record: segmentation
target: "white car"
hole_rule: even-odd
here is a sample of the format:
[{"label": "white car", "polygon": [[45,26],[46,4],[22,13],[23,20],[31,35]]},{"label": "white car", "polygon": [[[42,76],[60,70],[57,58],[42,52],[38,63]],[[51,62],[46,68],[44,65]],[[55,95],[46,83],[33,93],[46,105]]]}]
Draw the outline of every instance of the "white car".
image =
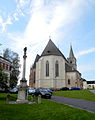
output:
[{"label": "white car", "polygon": [[28,88],[28,93],[30,94],[34,94],[36,89],[34,88]]},{"label": "white car", "polygon": [[10,90],[10,93],[18,93],[18,88],[14,88]]}]

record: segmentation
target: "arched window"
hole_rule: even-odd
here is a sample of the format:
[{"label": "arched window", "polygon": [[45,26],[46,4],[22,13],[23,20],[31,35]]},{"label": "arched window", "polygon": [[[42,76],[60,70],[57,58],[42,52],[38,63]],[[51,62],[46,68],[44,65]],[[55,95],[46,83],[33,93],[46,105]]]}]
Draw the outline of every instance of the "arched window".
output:
[{"label": "arched window", "polygon": [[59,66],[58,61],[56,61],[55,66],[55,77],[58,77],[59,75]]},{"label": "arched window", "polygon": [[34,82],[35,84],[35,70],[33,76]]},{"label": "arched window", "polygon": [[49,75],[49,61],[46,61],[46,77],[50,76]]},{"label": "arched window", "polygon": [[68,79],[68,84],[70,84],[70,79]]}]

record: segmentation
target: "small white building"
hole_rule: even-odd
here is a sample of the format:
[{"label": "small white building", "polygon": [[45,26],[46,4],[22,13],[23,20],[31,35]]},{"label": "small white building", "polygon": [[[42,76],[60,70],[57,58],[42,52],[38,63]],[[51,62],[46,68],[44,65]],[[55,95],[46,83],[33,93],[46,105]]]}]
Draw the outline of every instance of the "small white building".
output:
[{"label": "small white building", "polygon": [[65,57],[62,53],[51,40],[52,39],[50,39],[47,45],[41,55],[42,56],[37,55],[33,65],[30,70],[29,82],[29,86],[32,87],[36,87],[36,88],[40,87],[47,88],[53,88],[70,87],[68,88],[73,87],[77,87],[82,88],[81,75],[81,74],[77,69],[76,59],[73,52],[72,45],[70,48],[70,52],[69,57],[67,60]]},{"label": "small white building", "polygon": [[84,80],[83,83],[83,89],[95,89],[95,80],[91,81],[88,81]]}]

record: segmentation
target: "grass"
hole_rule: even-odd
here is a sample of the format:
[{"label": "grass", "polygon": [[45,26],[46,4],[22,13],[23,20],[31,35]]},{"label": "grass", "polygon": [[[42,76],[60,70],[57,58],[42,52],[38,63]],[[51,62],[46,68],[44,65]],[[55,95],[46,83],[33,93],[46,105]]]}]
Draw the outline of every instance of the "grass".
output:
[{"label": "grass", "polygon": [[0,94],[0,120],[87,120],[92,119],[90,120],[95,120],[95,114],[87,112],[83,110],[78,109],[70,107],[66,105],[53,102],[46,99],[42,99],[42,104],[16,104],[12,105],[14,104],[8,105],[10,104],[5,104],[5,102],[6,94]]},{"label": "grass", "polygon": [[73,98],[84,99],[88,100],[95,101],[95,94],[90,92],[91,91],[85,90],[73,90],[69,91],[57,91],[53,93],[53,95],[60,96],[69,97]]}]

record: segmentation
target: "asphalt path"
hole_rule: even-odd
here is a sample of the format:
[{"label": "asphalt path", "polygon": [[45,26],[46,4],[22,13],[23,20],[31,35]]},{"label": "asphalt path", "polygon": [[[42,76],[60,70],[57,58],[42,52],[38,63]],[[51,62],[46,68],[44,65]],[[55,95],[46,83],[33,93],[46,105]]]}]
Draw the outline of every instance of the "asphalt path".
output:
[{"label": "asphalt path", "polygon": [[85,110],[89,112],[95,113],[95,101],[91,101],[80,99],[71,98],[58,96],[52,96],[50,100],[52,101],[56,101],[55,102],[64,104],[74,107]]}]

